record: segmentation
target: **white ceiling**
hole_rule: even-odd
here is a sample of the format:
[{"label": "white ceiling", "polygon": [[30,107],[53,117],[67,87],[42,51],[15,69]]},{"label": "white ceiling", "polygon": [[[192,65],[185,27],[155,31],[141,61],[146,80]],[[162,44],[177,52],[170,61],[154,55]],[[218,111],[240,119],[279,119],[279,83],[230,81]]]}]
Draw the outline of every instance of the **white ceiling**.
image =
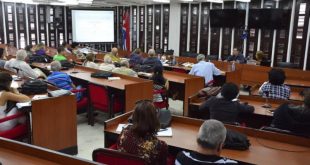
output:
[{"label": "white ceiling", "polygon": [[[7,1],[23,3],[27,3],[44,4],[60,5],[75,6],[89,6],[94,7],[113,6],[122,6],[139,5],[143,5],[161,3],[159,2],[154,2],[154,0],[4,0],[2,1]],[[189,2],[189,1],[194,2],[205,2],[210,0],[170,0],[170,3],[174,3]],[[226,1],[235,1],[233,0],[223,0]],[[241,0],[235,0],[238,1],[243,1]],[[166,0],[161,0],[164,1],[168,1]],[[218,0],[216,1],[220,1],[222,0]],[[215,1],[217,0],[212,0]]]}]

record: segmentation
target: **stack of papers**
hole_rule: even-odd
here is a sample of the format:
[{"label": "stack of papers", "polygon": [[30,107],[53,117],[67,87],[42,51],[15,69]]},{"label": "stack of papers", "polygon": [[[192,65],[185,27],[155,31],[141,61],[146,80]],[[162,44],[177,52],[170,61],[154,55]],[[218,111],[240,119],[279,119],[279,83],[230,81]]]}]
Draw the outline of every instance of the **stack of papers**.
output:
[{"label": "stack of papers", "polygon": [[16,81],[12,81],[11,86],[11,88],[18,88],[19,86],[17,82]]},{"label": "stack of papers", "polygon": [[152,75],[152,73],[140,72],[138,72],[138,75],[146,76],[147,77],[151,77]]},{"label": "stack of papers", "polygon": [[118,77],[108,77],[108,80],[120,80],[122,78]]},{"label": "stack of papers", "polygon": [[19,109],[23,108],[24,107],[30,107],[31,106],[31,102],[30,101],[28,102],[20,103],[16,103],[16,107]]},{"label": "stack of papers", "polygon": [[[173,128],[169,127],[165,129],[161,129],[157,132],[157,136],[160,137],[172,137],[172,129]],[[116,130],[116,132],[120,132],[129,125],[132,125],[130,124],[119,124]]]},{"label": "stack of papers", "polygon": [[48,98],[48,96],[46,95],[36,95],[31,99],[34,100],[39,100]]}]

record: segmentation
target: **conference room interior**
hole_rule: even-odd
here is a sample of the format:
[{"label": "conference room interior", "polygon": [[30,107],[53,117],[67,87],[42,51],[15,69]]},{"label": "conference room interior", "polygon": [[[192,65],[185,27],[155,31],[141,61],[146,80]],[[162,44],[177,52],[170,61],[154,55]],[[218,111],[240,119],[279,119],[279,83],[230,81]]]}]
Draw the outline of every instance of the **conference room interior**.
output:
[{"label": "conference room interior", "polygon": [[[233,100],[252,110],[245,113],[240,112],[234,122],[221,121],[226,129],[246,138],[250,144],[244,149],[221,146],[220,157],[243,164],[307,164],[310,160],[310,132],[281,129],[274,126],[274,114],[285,105],[294,105],[308,110],[306,99],[310,85],[310,1],[306,0],[125,0],[0,0],[0,62],[5,61],[2,68],[0,64],[0,74],[9,73],[13,78],[11,86],[23,93],[22,87],[32,78],[19,75],[26,70],[14,67],[6,68],[9,62],[20,57],[16,54],[30,46],[31,56],[38,56],[36,48],[44,47],[45,52],[43,61],[30,60],[28,56],[25,61],[35,71],[39,70],[41,75],[33,79],[46,83],[45,93],[34,93],[25,94],[32,100],[23,104],[16,104],[18,113],[11,119],[0,115],[0,164],[15,164],[24,162],[30,164],[137,164],[161,164],[157,162],[148,162],[139,157],[137,153],[123,153],[120,148],[120,136],[133,119],[134,109],[142,102],[153,102],[158,114],[168,112],[170,116],[169,125],[158,130],[157,138],[168,145],[165,164],[178,164],[180,152],[191,152],[206,155],[209,150],[199,143],[199,133],[205,121],[212,118],[211,108],[202,112],[202,106],[211,98],[223,98],[225,86],[238,87],[238,95]],[[263,92],[262,87],[271,81],[270,75],[272,71],[285,74],[282,84],[290,89],[289,96],[285,99],[271,98],[271,91]],[[163,90],[156,89],[153,78],[156,67],[130,64],[130,60],[138,51],[143,61],[153,58],[161,62],[162,74],[168,86],[163,85]],[[68,93],[59,93],[61,88],[50,82],[48,77],[59,71],[68,75],[75,87]],[[207,82],[207,78],[196,75],[193,68],[204,61],[219,69],[217,73],[213,70],[212,80]],[[20,117],[25,116],[25,122],[14,127],[12,132],[1,131],[1,123]],[[118,68],[129,68],[136,74],[133,76],[113,71]],[[96,67],[86,67],[89,54],[93,54]],[[108,64],[107,59],[111,60],[114,70],[99,69]],[[60,61],[63,69],[55,70],[55,61]],[[54,57],[64,54],[66,64]],[[155,103],[158,92],[162,99],[161,104]],[[116,47],[118,52],[116,62],[112,56]],[[245,61],[237,59],[240,54]]]}]

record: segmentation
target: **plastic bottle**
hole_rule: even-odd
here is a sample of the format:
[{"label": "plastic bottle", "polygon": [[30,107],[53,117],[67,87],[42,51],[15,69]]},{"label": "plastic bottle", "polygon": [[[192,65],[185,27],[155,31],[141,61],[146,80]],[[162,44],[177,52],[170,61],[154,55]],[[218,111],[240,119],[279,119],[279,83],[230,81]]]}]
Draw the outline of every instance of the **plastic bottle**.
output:
[{"label": "plastic bottle", "polygon": [[233,60],[231,67],[231,71],[235,71],[235,62]]}]

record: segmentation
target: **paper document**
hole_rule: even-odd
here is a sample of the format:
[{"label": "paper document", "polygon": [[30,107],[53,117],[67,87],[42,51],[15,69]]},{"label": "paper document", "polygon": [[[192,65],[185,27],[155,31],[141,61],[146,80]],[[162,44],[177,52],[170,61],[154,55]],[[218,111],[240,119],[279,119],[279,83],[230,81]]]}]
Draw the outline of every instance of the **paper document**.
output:
[{"label": "paper document", "polygon": [[108,80],[120,80],[122,78],[118,77],[108,77]]},{"label": "paper document", "polygon": [[31,106],[31,102],[30,101],[28,102],[20,103],[16,103],[16,107],[19,109],[23,108],[24,107],[30,107]]},{"label": "paper document", "polygon": [[169,127],[165,129],[161,129],[157,132],[157,136],[162,137],[172,137],[172,129],[173,128]]},{"label": "paper document", "polygon": [[45,99],[49,97],[46,95],[36,95],[32,98],[32,100],[36,100]]}]

